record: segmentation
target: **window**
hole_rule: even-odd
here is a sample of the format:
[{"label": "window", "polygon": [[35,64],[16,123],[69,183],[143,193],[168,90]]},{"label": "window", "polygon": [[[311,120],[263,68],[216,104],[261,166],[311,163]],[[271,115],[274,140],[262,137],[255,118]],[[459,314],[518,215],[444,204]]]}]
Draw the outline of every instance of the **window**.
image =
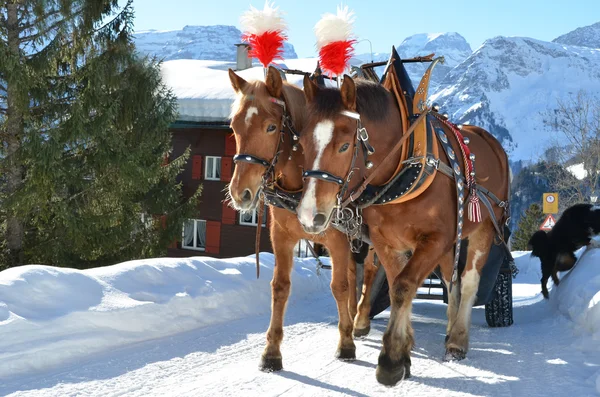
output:
[{"label": "window", "polygon": [[[258,212],[258,210],[254,210],[253,212],[242,212],[240,213],[240,217],[239,224],[242,225],[253,226],[257,226]],[[267,212],[266,206],[265,209],[263,213],[262,226],[266,226]]]},{"label": "window", "polygon": [[188,219],[184,224],[183,230],[182,241],[182,248],[187,249],[204,251],[206,247],[206,221],[204,220]]},{"label": "window", "polygon": [[205,180],[221,180],[221,157],[207,156],[205,164]]}]

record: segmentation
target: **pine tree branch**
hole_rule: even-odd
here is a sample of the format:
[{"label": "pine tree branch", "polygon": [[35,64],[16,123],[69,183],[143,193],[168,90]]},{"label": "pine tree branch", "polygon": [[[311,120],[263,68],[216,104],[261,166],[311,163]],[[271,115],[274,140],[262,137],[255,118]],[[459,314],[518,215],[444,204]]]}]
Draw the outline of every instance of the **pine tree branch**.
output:
[{"label": "pine tree branch", "polygon": [[37,33],[26,36],[20,37],[19,41],[21,45],[22,44],[31,42],[45,36],[53,30],[66,22],[64,20],[60,20],[46,28],[45,30],[38,31]]},{"label": "pine tree branch", "polygon": [[[55,10],[50,11],[45,14],[41,16],[36,18],[36,20],[45,20],[61,13],[61,9],[53,9]],[[22,31],[30,30],[36,26],[36,22],[32,22],[21,26]],[[67,17],[70,18],[71,16]]]},{"label": "pine tree branch", "polygon": [[[89,34],[91,37],[95,34],[100,32],[113,24],[127,13],[131,12],[129,9],[132,1],[128,1],[128,2],[115,17],[105,24],[97,28],[92,30]],[[35,53],[30,54],[26,56],[26,59],[32,59],[41,54],[45,52],[50,48],[55,45],[59,36],[56,36],[41,50]],[[70,46],[75,43],[72,39],[61,44],[63,47]]]}]

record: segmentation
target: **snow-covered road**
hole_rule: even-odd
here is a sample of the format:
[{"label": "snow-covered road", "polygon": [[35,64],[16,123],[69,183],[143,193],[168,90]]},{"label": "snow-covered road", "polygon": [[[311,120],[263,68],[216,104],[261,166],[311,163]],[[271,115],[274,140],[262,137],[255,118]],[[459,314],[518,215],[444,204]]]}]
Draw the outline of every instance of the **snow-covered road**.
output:
[{"label": "snow-covered road", "polygon": [[536,297],[522,297],[515,305],[515,325],[504,329],[489,329],[485,323],[483,309],[477,309],[473,316],[472,341],[468,359],[459,363],[442,362],[445,327],[445,305],[423,301],[415,302],[413,319],[417,344],[413,354],[412,378],[390,389],[377,384],[374,373],[388,314],[384,313],[374,320],[371,334],[357,342],[357,360],[353,362],[340,362],[333,357],[337,341],[336,312],[332,297],[324,295],[289,307],[282,350],[285,370],[279,373],[262,373],[256,368],[264,343],[264,332],[268,324],[268,316],[264,315],[207,327],[175,336],[147,342],[98,355],[93,358],[42,376],[17,378],[0,388],[1,393],[17,396],[293,396],[371,396],[387,394],[414,396],[585,396],[596,395],[595,379],[600,367],[600,358],[596,350],[587,352],[585,344],[573,345],[570,336],[564,342],[560,336],[572,334],[571,324],[564,318],[553,315],[548,302]]},{"label": "snow-covered road", "polygon": [[338,339],[336,308],[328,288],[330,272],[316,273],[314,260],[298,260],[293,273],[293,283],[282,347],[284,370],[278,373],[264,373],[257,370],[269,319],[269,281],[275,263],[271,254],[261,255],[261,280],[256,280],[253,258],[214,259],[203,257],[183,259],[161,258],[128,262],[105,268],[81,271],[40,266],[27,266],[0,272],[0,396],[340,396],[374,396],[388,394],[403,396],[591,396],[600,394],[600,249],[585,254],[574,269],[562,278],[561,285],[551,291],[550,301],[541,299],[539,262],[526,252],[514,253],[520,272],[513,284],[515,325],[507,328],[488,328],[482,306],[474,310],[469,357],[461,362],[443,362],[446,306],[441,302],[415,301],[413,319],[416,341],[412,356],[412,378],[388,389],[375,380],[375,369],[389,312],[382,313],[372,323],[371,334],[357,341],[357,361],[344,363],[333,358]]}]

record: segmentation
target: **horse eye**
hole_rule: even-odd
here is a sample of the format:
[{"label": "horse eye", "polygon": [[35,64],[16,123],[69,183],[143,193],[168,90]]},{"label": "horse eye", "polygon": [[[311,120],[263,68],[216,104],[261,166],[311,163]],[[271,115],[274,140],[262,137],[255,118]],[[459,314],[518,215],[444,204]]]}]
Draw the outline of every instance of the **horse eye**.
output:
[{"label": "horse eye", "polygon": [[345,143],[339,150],[339,153],[343,153],[344,152],[349,148],[349,143]]},{"label": "horse eye", "polygon": [[274,124],[270,124],[267,129],[267,132],[270,133],[274,132],[276,130],[277,126]]}]

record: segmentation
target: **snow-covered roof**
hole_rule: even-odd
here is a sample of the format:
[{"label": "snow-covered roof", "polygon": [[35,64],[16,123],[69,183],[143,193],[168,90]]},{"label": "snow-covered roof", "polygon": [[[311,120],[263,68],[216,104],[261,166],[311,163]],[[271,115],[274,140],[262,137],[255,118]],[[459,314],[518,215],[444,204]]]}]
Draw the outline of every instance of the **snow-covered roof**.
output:
[{"label": "snow-covered roof", "polygon": [[[164,83],[174,92],[178,102],[179,121],[206,122],[224,122],[228,121],[231,106],[236,96],[231,86],[228,74],[228,68],[235,69],[235,63],[222,61],[189,60],[184,59],[164,62],[161,70]],[[315,69],[317,64],[317,58],[307,58],[305,59],[290,59],[278,63],[279,67],[299,70],[312,73]],[[236,72],[246,80],[264,79],[264,72],[262,66],[257,66],[252,68]],[[303,75],[293,75],[287,74],[287,81],[302,87]]]}]

